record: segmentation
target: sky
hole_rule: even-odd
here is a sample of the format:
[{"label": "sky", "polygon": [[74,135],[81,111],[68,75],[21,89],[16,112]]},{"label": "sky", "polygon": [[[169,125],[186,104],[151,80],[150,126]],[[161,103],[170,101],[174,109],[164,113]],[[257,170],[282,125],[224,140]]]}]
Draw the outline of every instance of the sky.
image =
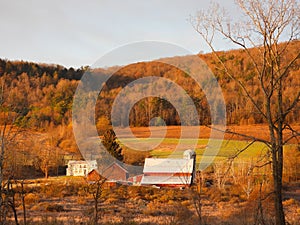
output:
[{"label": "sky", "polygon": [[[0,0],[0,58],[11,60],[20,60],[53,64],[59,64],[64,66],[77,68],[93,64],[102,56],[119,47],[133,42],[150,41],[160,41],[178,45],[193,53],[208,52],[209,48],[205,44],[189,22],[190,16],[196,14],[198,10],[207,9],[210,2],[205,0],[125,0],[92,0],[88,1],[70,0],[29,0],[25,1],[11,0]],[[235,12],[234,0],[216,0],[230,12]],[[217,46],[221,50],[225,50],[229,47],[224,43]],[[163,57],[172,55],[160,55]]]}]

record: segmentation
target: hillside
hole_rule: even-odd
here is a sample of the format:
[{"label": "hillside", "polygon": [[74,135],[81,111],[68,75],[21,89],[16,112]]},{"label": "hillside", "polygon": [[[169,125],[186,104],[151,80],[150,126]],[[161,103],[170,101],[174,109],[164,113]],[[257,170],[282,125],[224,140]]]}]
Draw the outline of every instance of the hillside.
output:
[{"label": "hillside", "polygon": [[[57,146],[71,152],[76,152],[76,145],[73,140],[72,131],[71,115],[73,96],[80,79],[85,72],[94,73],[99,77],[106,76],[113,68],[91,70],[87,67],[76,69],[72,68],[68,69],[58,65],[49,65],[18,61],[0,60],[0,78],[1,110],[0,115],[2,123],[13,123],[19,127],[39,131],[63,130],[68,132],[52,132],[59,137],[58,133],[63,133],[58,139]],[[96,110],[97,124],[101,132],[101,124],[110,118],[111,105],[119,92],[129,83],[139,78],[150,76],[157,76],[170,79],[175,82],[191,96],[198,111],[200,124],[210,124],[210,114],[206,97],[200,87],[184,72],[171,65],[156,61],[135,63],[119,69],[106,83],[98,99]],[[227,78],[224,71],[211,54],[200,54],[200,58],[205,61],[216,77],[222,89],[226,101],[227,119],[227,125],[241,125],[264,124],[264,120],[261,116],[253,107],[251,102],[245,97],[236,83]],[[152,97],[141,100],[131,109],[130,118],[130,126],[148,126],[150,120],[154,117],[160,117],[164,119],[167,125],[181,125],[177,110],[168,102],[159,98]],[[257,81],[253,79],[254,69],[249,62],[244,51],[240,50],[234,50],[225,52],[219,52],[225,64],[241,79],[247,83],[247,88],[254,97],[255,101],[263,108],[264,104]],[[300,63],[298,59],[289,72],[289,76],[284,82],[284,102],[288,103],[296,90],[300,88]],[[169,61],[177,63],[183,62],[187,64],[191,70],[198,70],[194,67],[195,61],[189,56],[168,58]],[[300,41],[294,41],[289,45],[288,54],[283,57],[283,61],[295,56],[300,48]],[[289,123],[299,123],[300,119],[299,107],[287,118]],[[16,116],[16,120],[6,116],[8,112]],[[251,49],[255,54],[259,54],[258,49]]]},{"label": "hillside", "polygon": [[[19,126],[42,129],[49,124],[59,125],[64,124],[66,125],[70,123],[71,108],[73,95],[79,80],[87,68],[81,68],[76,70],[72,68],[68,69],[58,65],[50,65],[22,62],[14,62],[6,60],[0,60],[0,73],[2,88],[10,92],[4,91],[4,99],[8,102],[13,101],[15,111],[21,112],[22,116],[18,121]],[[157,76],[167,78],[179,84],[193,99],[198,111],[201,125],[210,123],[209,111],[206,98],[200,87],[184,72],[170,65],[154,61],[152,62],[142,62],[129,65],[124,67],[119,70],[109,79],[98,100],[98,105],[96,112],[97,117],[109,117],[111,104],[113,103],[115,97],[125,85],[139,78],[149,76]],[[221,87],[225,98],[227,110],[227,124],[255,124],[264,123],[263,119],[256,111],[248,100],[243,96],[242,92],[236,83],[227,78],[219,63],[218,64],[211,53],[198,56],[204,60],[216,77]],[[180,120],[174,107],[166,101],[158,98],[149,98],[136,104],[131,111],[130,120],[132,126],[147,126],[151,118],[159,116],[165,120],[167,125],[180,125]],[[226,52],[219,52],[224,62],[230,69],[235,74],[243,80],[247,82],[247,88],[263,108],[263,102],[260,98],[260,90],[256,80],[253,79],[254,69],[247,58],[245,52],[241,50],[233,50]],[[288,101],[294,90],[300,87],[300,63],[298,59],[290,72],[290,76],[284,81],[286,101]],[[300,45],[300,41],[294,41],[289,47],[289,53],[285,58],[290,58],[294,56],[298,53]],[[183,62],[188,64],[193,71],[193,61],[187,56],[183,57],[175,57],[170,60],[178,63]],[[295,111],[288,119],[289,122],[294,123],[300,120],[300,115],[299,111]],[[100,69],[92,71],[102,76],[109,72],[110,68],[106,70]],[[257,49],[251,49],[253,51],[258,53]]]}]

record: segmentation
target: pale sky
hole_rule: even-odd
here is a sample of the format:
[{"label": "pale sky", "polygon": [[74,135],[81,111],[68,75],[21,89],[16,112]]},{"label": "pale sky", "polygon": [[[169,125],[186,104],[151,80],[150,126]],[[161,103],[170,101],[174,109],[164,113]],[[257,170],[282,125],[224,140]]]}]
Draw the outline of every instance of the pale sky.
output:
[{"label": "pale sky", "polygon": [[[148,40],[161,41],[178,45],[194,53],[201,51],[208,52],[209,50],[192,27],[188,20],[191,15],[195,15],[198,10],[208,8],[210,1],[202,0],[125,0],[95,0],[85,1],[71,0],[67,1],[51,0],[30,0],[26,1],[10,0],[0,0],[0,58],[5,59],[60,64],[64,66],[77,68],[81,66],[91,65],[104,54],[120,46],[133,42]],[[230,10],[234,11],[235,7],[232,0],[217,0],[219,4]],[[228,48],[225,42],[217,46],[223,50]]]}]

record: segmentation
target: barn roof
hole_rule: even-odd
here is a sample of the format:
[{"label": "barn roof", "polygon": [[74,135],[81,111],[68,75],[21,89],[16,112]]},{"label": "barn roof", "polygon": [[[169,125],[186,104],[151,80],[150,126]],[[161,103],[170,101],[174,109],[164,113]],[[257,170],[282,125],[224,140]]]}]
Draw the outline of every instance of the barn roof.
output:
[{"label": "barn roof", "polygon": [[192,173],[193,171],[193,159],[172,159],[168,158],[164,159],[158,158],[147,158],[146,157],[143,171],[144,175],[146,173],[171,173],[169,174],[176,173]]},{"label": "barn roof", "polygon": [[111,167],[116,166],[118,167],[126,173],[128,173],[128,170],[127,170],[122,166],[118,163],[114,162],[112,163],[107,167],[104,169],[104,172],[110,169]]}]

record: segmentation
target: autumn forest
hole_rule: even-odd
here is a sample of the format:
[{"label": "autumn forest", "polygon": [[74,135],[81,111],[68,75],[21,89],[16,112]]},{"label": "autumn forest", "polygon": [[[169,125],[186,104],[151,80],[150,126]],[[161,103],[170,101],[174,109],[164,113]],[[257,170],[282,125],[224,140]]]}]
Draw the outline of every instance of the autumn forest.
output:
[{"label": "autumn forest", "polygon": [[[20,61],[11,61],[2,59],[0,62],[1,96],[8,110],[22,115],[14,123],[21,127],[39,130],[45,130],[49,126],[69,125],[71,121],[72,99],[78,83],[83,74],[91,71],[100,76],[105,76],[111,69],[98,69],[92,70],[87,67],[78,69],[68,68],[57,65],[40,64]],[[120,68],[107,82],[100,95],[96,109],[96,117],[109,119],[111,105],[119,91],[130,82],[138,78],[148,76],[159,76],[173,80],[186,90],[193,100],[197,108],[201,125],[210,123],[210,116],[206,98],[200,87],[195,86],[192,79],[182,71],[169,65],[154,61],[133,64]],[[265,123],[260,114],[256,112],[252,105],[236,84],[227,77],[219,62],[215,61],[211,54],[203,54],[198,56],[205,61],[216,77],[222,89],[226,103],[227,119],[227,125],[236,124],[240,125]],[[180,121],[175,108],[167,101],[157,98],[146,98],[135,105],[130,114],[130,120],[131,126],[148,126],[150,119],[159,116],[164,119],[167,125],[180,125]],[[260,89],[253,77],[254,69],[248,61],[243,50],[234,50],[226,52],[219,52],[224,62],[230,69],[247,83],[247,87],[254,96],[259,105],[263,108],[264,103],[260,96]],[[300,64],[295,64],[290,72],[289,79],[284,81],[286,97],[300,86],[299,80]],[[294,41],[289,47],[287,58],[294,58],[300,45],[299,41]],[[293,123],[300,120],[299,108],[289,115],[288,122]],[[182,60],[182,57],[175,57],[171,60]],[[289,103],[290,99],[284,99],[285,103]],[[258,51],[254,49],[250,51]]]}]

